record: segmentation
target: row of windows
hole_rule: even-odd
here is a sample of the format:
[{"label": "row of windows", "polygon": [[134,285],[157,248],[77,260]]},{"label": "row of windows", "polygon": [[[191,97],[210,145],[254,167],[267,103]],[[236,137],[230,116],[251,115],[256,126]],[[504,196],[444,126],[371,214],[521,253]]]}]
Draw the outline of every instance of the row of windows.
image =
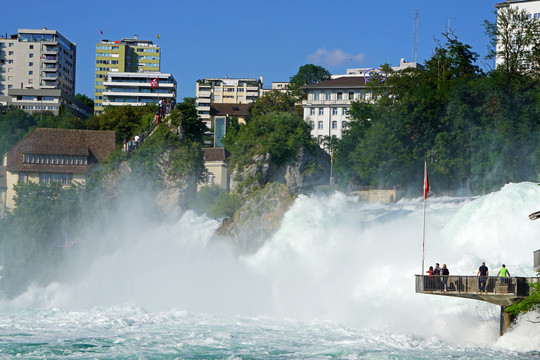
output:
[{"label": "row of windows", "polygon": [[[340,113],[344,115],[347,115],[348,113],[348,108],[332,108],[332,115],[340,115]],[[325,108],[318,108],[318,111],[317,110],[317,108],[310,108],[310,115],[316,115],[317,112],[318,114],[319,115],[324,115],[325,111],[324,112]]]},{"label": "row of windows", "polygon": [[24,154],[23,162],[30,164],[38,164],[61,165],[87,165],[87,156],[62,155],[53,155],[31,154]]},{"label": "row of windows", "polygon": [[159,49],[155,48],[137,48],[136,52],[146,52],[155,53],[159,53]]},{"label": "row of windows", "polygon": [[[72,179],[72,174],[67,174],[47,173],[39,173],[39,182],[43,184],[58,183],[62,183],[63,185],[67,185],[71,183]],[[23,172],[18,172],[18,183],[27,183],[28,178],[27,177],[27,173]]]},{"label": "row of windows", "polygon": [[115,65],[119,63],[119,61],[117,60],[96,60],[96,64],[111,64]]},{"label": "row of windows", "polygon": [[69,185],[71,182],[72,178],[72,174],[65,174],[45,173],[40,173],[39,178],[39,182],[43,184],[57,183],[61,183],[64,185]]},{"label": "row of windows", "polygon": [[19,108],[27,110],[59,110],[59,108],[58,106],[32,105],[26,105],[22,106],[19,106]]},{"label": "row of windows", "polygon": [[[338,121],[332,121],[331,126],[332,129],[338,129]],[[318,121],[317,126],[318,129],[324,129],[324,122],[322,121]],[[313,129],[315,128],[315,122],[313,121],[309,121],[309,124],[312,130]],[[344,128],[346,126],[347,122],[348,121],[342,121],[341,123],[341,127]]]},{"label": "row of windows", "polygon": [[96,46],[96,49],[101,50],[119,50],[119,46],[113,46],[103,45],[100,45]]},{"label": "row of windows", "polygon": [[141,60],[143,59],[148,60],[159,60],[159,56],[139,56],[138,59]]},{"label": "row of windows", "polygon": [[334,94],[330,93],[314,93],[309,96],[310,100],[354,100],[359,98],[364,99],[366,98],[366,94],[365,90],[360,90],[360,92],[356,93],[353,91],[346,93],[342,92],[338,92]]}]

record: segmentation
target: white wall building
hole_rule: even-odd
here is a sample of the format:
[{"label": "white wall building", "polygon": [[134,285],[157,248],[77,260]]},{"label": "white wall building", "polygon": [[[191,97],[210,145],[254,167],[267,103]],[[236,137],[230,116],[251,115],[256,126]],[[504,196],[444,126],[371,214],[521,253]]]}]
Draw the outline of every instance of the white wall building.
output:
[{"label": "white wall building", "polygon": [[[347,76],[368,76],[368,72],[374,68],[369,68],[357,68],[347,69],[347,74],[342,74],[332,75],[332,78],[337,78]],[[415,62],[408,62],[401,58],[399,66],[390,67],[395,71],[400,71],[408,68],[412,68],[423,69],[422,65]]]},{"label": "white wall building", "polygon": [[[157,103],[159,99],[172,101],[176,102],[177,84],[172,74],[154,72],[108,72],[107,79],[103,84],[106,90],[103,93],[103,106],[117,106],[130,105],[139,106],[154,102]],[[158,86],[153,88],[151,84],[156,78],[158,82]]]},{"label": "white wall building", "polygon": [[304,111],[304,119],[312,127],[311,135],[320,141],[325,136],[334,136],[341,138],[343,129],[349,120],[348,111],[353,101],[364,100],[371,100],[371,94],[367,91],[365,78],[362,76],[345,76],[302,87],[307,91],[307,100],[303,100],[302,104]]},{"label": "white wall building", "polygon": [[[509,6],[515,8],[519,11],[525,10],[530,18],[534,18],[540,20],[540,0],[506,0],[505,2],[499,3],[494,6],[497,8],[497,14],[503,9]],[[503,63],[503,60],[499,54],[500,48],[498,43],[497,46],[496,65]],[[540,42],[540,39],[536,40]]]}]

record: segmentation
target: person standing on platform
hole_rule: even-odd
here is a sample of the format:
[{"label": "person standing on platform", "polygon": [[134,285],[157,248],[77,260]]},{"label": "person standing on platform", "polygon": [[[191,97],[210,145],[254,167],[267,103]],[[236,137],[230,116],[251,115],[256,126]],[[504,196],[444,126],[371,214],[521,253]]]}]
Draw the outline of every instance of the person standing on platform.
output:
[{"label": "person standing on platform", "polygon": [[447,291],[447,286],[449,271],[446,264],[443,264],[443,266],[441,270],[441,272],[443,283],[443,291]]},{"label": "person standing on platform", "polygon": [[482,262],[482,264],[479,268],[477,274],[479,278],[479,283],[478,287],[480,292],[485,292],[486,283],[487,277],[489,274],[488,268],[485,264],[485,262]]},{"label": "person standing on platform", "polygon": [[507,281],[506,277],[508,276],[509,277],[511,276],[508,270],[505,266],[505,264],[502,264],[502,268],[499,271],[497,275],[499,277],[500,275],[501,279],[501,284],[506,283]]}]

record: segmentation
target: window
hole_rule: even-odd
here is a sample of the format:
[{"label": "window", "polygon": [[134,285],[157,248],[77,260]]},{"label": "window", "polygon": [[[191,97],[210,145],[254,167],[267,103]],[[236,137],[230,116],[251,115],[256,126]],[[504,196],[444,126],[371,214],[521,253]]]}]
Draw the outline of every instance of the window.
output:
[{"label": "window", "polygon": [[344,114],[342,115],[347,115],[348,113],[348,109],[347,108],[343,108],[342,113]]},{"label": "window", "polygon": [[29,75],[33,75],[33,71],[29,71]]},{"label": "window", "polygon": [[337,129],[337,121],[332,121],[332,129]]},{"label": "window", "polygon": [[332,115],[338,115],[338,108],[332,108]]},{"label": "window", "polygon": [[343,96],[343,93],[341,92],[337,92],[337,100],[342,100]]},{"label": "window", "polygon": [[33,62],[29,62],[29,66],[33,66]]},{"label": "window", "polygon": [[342,121],[342,128],[345,128],[347,125],[347,121]]},{"label": "window", "polygon": [[33,79],[28,79],[28,83],[31,84],[33,84]]},{"label": "window", "polygon": [[13,51],[9,51],[8,54],[9,55],[14,55],[14,52]]},{"label": "window", "polygon": [[323,129],[323,121],[318,121],[318,129]]},{"label": "window", "polygon": [[314,129],[315,126],[314,121],[309,121],[310,128],[313,129]]},{"label": "window", "polygon": [[9,43],[9,47],[13,47],[13,43]]},{"label": "window", "polygon": [[29,45],[29,49],[33,49],[34,47],[34,45]]},{"label": "window", "polygon": [[9,59],[11,60],[8,60],[8,63],[11,64],[13,63],[13,60]]},{"label": "window", "polygon": [[33,58],[34,54],[32,53],[30,53],[29,56],[31,58]]},{"label": "window", "polygon": [[315,115],[315,108],[310,108],[310,115]]},{"label": "window", "polygon": [[18,173],[18,183],[22,183],[22,184],[26,183],[26,173],[22,172]]},{"label": "window", "polygon": [[349,92],[349,100],[354,100],[354,92]]},{"label": "window", "polygon": [[319,108],[319,115],[324,115],[324,108]]}]

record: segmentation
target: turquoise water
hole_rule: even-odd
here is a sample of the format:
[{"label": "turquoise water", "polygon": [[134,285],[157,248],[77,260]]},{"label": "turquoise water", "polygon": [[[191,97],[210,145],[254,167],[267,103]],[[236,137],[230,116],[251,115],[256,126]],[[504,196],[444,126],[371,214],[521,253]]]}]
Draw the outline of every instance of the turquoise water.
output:
[{"label": "turquoise water", "polygon": [[[115,224],[86,230],[108,246],[80,249],[81,258],[75,256],[63,279],[44,288],[33,286],[16,299],[0,301],[0,359],[535,359],[540,357],[540,327],[522,318],[503,338],[498,336],[499,307],[479,301],[415,294],[413,276],[421,271],[422,199],[405,199],[395,205],[363,204],[340,193],[329,197],[299,197],[286,215],[278,232],[256,254],[240,256],[228,245],[212,235],[217,222],[190,212],[176,220],[141,229],[133,219],[118,219]],[[438,262],[447,264],[452,274],[474,275],[482,260],[494,271],[504,262],[514,276],[532,276],[532,252],[539,248],[540,223],[530,221],[526,216],[540,207],[540,188],[535,183],[508,184],[498,192],[477,198],[428,198],[426,220],[426,266]],[[126,235],[125,222],[133,224]],[[126,236],[119,239],[120,230]]]}]

